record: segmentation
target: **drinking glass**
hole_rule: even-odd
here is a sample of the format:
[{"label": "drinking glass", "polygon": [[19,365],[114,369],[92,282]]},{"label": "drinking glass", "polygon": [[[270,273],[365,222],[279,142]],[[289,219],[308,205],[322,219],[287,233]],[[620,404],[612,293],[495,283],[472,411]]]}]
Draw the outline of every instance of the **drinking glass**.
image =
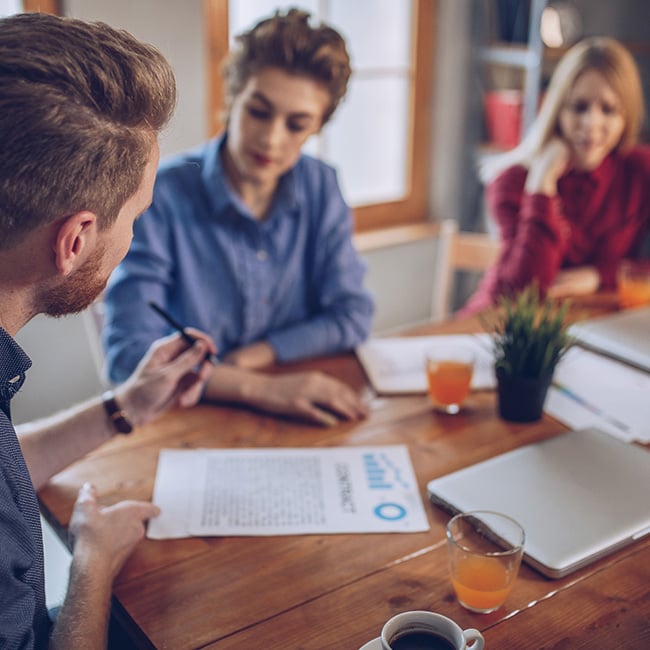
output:
[{"label": "drinking glass", "polygon": [[449,414],[455,414],[459,412],[462,405],[469,393],[475,360],[475,353],[470,347],[459,345],[431,348],[427,353],[425,364],[429,396],[435,408]]},{"label": "drinking glass", "polygon": [[459,603],[470,611],[481,613],[493,612],[503,605],[513,585],[522,559],[525,537],[525,532],[519,523],[507,515],[491,511],[472,511],[454,516],[447,524],[446,531],[451,580]]},{"label": "drinking glass", "polygon": [[617,282],[619,303],[622,308],[627,308],[650,304],[650,260],[623,260],[619,266],[617,274]]}]

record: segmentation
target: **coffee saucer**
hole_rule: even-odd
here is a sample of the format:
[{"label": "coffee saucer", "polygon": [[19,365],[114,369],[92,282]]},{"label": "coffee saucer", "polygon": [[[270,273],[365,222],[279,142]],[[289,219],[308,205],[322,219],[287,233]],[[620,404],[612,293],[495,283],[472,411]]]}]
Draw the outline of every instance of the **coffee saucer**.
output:
[{"label": "coffee saucer", "polygon": [[359,650],[382,650],[381,638],[377,637],[363,645]]}]

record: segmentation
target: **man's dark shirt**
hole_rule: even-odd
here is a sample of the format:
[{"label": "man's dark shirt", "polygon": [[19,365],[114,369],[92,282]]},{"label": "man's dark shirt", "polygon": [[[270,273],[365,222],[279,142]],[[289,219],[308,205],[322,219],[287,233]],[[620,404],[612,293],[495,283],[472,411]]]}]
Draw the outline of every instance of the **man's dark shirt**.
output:
[{"label": "man's dark shirt", "polygon": [[18,648],[46,648],[48,643],[49,620],[45,602],[43,547],[38,505],[35,491],[10,418],[10,400],[23,384],[26,372],[32,362],[6,331],[0,328],[0,649],[7,650]]}]

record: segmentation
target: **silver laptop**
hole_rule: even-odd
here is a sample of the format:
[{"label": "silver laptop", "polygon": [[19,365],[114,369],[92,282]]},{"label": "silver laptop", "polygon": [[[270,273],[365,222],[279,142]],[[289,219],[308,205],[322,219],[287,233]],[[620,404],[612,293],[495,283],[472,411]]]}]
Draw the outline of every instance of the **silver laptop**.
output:
[{"label": "silver laptop", "polygon": [[523,525],[526,535],[524,561],[548,577],[555,578],[561,577],[650,533],[650,452],[640,446],[624,442],[596,429],[582,429],[522,447],[428,482],[429,497],[435,504],[452,513],[483,509],[495,510],[510,515]]},{"label": "silver laptop", "polygon": [[613,357],[650,372],[650,307],[640,307],[577,323],[571,326],[569,332],[584,346]]}]

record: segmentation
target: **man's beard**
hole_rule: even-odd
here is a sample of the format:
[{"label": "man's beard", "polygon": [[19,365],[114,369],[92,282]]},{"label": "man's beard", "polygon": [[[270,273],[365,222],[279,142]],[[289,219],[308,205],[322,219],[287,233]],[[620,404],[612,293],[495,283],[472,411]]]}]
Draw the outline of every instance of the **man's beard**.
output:
[{"label": "man's beard", "polygon": [[82,311],[86,308],[100,295],[104,288],[108,278],[102,276],[100,271],[105,250],[104,245],[98,247],[94,255],[90,258],[75,272],[57,286],[42,290],[39,296],[38,303],[41,312],[50,316],[57,317]]}]

